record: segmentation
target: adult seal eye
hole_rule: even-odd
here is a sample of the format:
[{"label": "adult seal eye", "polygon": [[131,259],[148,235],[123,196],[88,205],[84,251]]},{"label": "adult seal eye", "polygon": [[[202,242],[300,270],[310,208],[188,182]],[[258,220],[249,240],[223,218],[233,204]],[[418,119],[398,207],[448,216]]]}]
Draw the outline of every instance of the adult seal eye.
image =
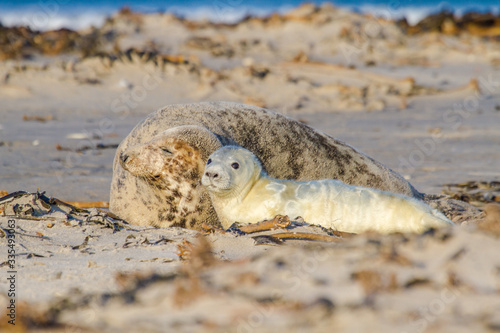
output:
[{"label": "adult seal eye", "polygon": [[234,169],[238,169],[239,168],[239,164],[238,163],[234,163],[230,166]]},{"label": "adult seal eye", "polygon": [[165,147],[161,147],[160,149],[164,152],[169,154],[173,154],[172,153],[169,149]]},{"label": "adult seal eye", "polygon": [[207,165],[211,164],[212,160],[210,159],[208,159],[207,164]]}]

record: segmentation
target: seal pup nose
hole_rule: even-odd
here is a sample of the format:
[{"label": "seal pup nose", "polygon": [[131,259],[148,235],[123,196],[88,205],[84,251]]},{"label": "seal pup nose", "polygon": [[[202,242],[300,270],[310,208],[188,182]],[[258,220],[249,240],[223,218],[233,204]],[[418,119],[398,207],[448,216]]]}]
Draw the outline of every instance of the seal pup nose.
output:
[{"label": "seal pup nose", "polygon": [[214,179],[219,177],[218,173],[210,172],[206,171],[208,172],[205,172],[205,175],[210,178]]}]

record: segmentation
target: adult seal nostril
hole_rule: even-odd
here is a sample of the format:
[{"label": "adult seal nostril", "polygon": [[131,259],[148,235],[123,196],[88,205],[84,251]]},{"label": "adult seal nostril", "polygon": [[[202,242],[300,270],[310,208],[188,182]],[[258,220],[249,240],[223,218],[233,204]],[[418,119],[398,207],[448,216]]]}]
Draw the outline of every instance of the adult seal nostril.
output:
[{"label": "adult seal nostril", "polygon": [[126,163],[129,158],[129,155],[127,154],[122,154],[121,157],[121,161],[122,163]]}]

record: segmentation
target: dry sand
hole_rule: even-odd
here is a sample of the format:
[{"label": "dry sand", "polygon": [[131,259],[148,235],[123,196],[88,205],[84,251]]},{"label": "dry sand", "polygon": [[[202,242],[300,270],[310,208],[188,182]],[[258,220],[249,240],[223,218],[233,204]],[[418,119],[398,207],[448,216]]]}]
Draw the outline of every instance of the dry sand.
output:
[{"label": "dry sand", "polygon": [[[48,196],[71,201],[108,201],[114,148],[143,117],[166,104],[212,100],[228,100],[264,106],[300,120],[354,146],[405,176],[419,191],[436,194],[448,188],[442,185],[478,181],[489,182],[473,190],[476,204],[500,198],[500,137],[500,44],[497,39],[463,33],[448,35],[434,32],[408,35],[393,23],[325,6],[320,9],[304,6],[283,17],[247,20],[233,26],[184,21],[170,15],[121,13],[91,33],[100,37],[90,56],[82,58],[80,50],[71,49],[50,57],[28,48],[31,59],[8,59],[4,51],[0,67],[0,191],[45,191]],[[269,332],[273,331],[410,332],[475,332],[500,330],[500,272],[498,220],[491,218],[485,228],[471,225],[424,235],[361,235],[331,243],[289,240],[278,246],[267,239],[233,233],[206,235],[207,243],[198,244],[197,232],[179,229],[132,228],[97,211],[79,212],[52,207],[51,213],[40,204],[24,218],[0,216],[2,261],[7,259],[9,219],[16,221],[16,327],[7,323],[8,317],[2,315],[0,329],[97,332],[148,331]],[[0,309],[8,305],[8,265],[1,264]],[[293,231],[328,233],[311,226],[298,226]],[[21,198],[24,211],[35,204],[31,196]],[[3,207],[8,214],[12,202]]]}]

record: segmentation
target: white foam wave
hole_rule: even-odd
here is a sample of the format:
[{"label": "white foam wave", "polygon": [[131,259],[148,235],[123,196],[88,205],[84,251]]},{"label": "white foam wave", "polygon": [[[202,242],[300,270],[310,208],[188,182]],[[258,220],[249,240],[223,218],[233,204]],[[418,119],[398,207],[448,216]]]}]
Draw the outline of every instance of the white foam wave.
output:
[{"label": "white foam wave", "polygon": [[80,13],[74,12],[70,13],[66,12],[51,12],[40,10],[32,10],[28,11],[20,11],[0,12],[0,22],[5,26],[27,26],[34,30],[38,30],[42,31],[66,28],[77,30],[83,29],[92,26],[101,26],[109,14],[105,12],[85,11]]},{"label": "white foam wave", "polygon": [[[32,29],[43,31],[64,28],[78,30],[94,26],[101,26],[107,18],[119,9],[111,8],[86,9],[80,10],[74,9],[70,12],[64,11],[57,8],[52,9],[32,7],[22,11],[18,10],[0,11],[0,23],[5,26],[14,26],[19,25],[28,26]],[[241,5],[230,6],[226,4],[218,7],[218,2],[214,1],[211,6],[192,7],[186,6],[171,6],[165,11],[187,19],[200,21],[205,20],[222,23],[235,23],[247,16],[264,17],[270,15],[274,12],[283,13],[291,9],[292,5],[284,5],[278,8],[253,7]],[[385,5],[363,5],[359,6],[337,5],[341,8],[349,9],[387,19],[400,19],[405,17],[410,24],[415,24],[427,16],[443,9],[448,9],[459,16],[470,10],[472,8],[460,7],[453,7],[444,1],[434,6],[411,6],[395,8]],[[498,14],[500,11],[500,6],[488,6],[473,8]],[[149,12],[154,12],[151,7],[137,8]]]},{"label": "white foam wave", "polygon": [[500,6],[493,6],[489,5],[470,7],[465,6],[457,7],[452,6],[446,2],[442,2],[433,6],[409,6],[397,8],[391,8],[390,6],[378,5],[365,5],[358,7],[351,7],[349,8],[365,14],[371,14],[377,17],[394,20],[405,18],[411,26],[416,24],[429,15],[437,13],[443,10],[447,10],[459,17],[471,10],[485,12],[490,12],[497,15],[500,11]]},{"label": "white foam wave", "polygon": [[[103,24],[106,18],[118,10],[109,10],[101,9],[100,11],[66,12],[51,12],[36,9],[27,11],[6,11],[0,12],[0,23],[5,26],[29,26],[31,29],[43,31],[63,28],[67,28],[77,30],[87,28],[91,26],[99,26]],[[273,11],[282,12],[284,9],[273,10],[268,8],[256,8],[240,6],[223,6],[219,7],[214,5],[199,7],[171,6],[166,12],[191,20],[206,20],[221,23],[235,23],[241,20],[246,16],[251,16],[262,17],[270,15]],[[151,9],[145,12],[153,12]]]}]

